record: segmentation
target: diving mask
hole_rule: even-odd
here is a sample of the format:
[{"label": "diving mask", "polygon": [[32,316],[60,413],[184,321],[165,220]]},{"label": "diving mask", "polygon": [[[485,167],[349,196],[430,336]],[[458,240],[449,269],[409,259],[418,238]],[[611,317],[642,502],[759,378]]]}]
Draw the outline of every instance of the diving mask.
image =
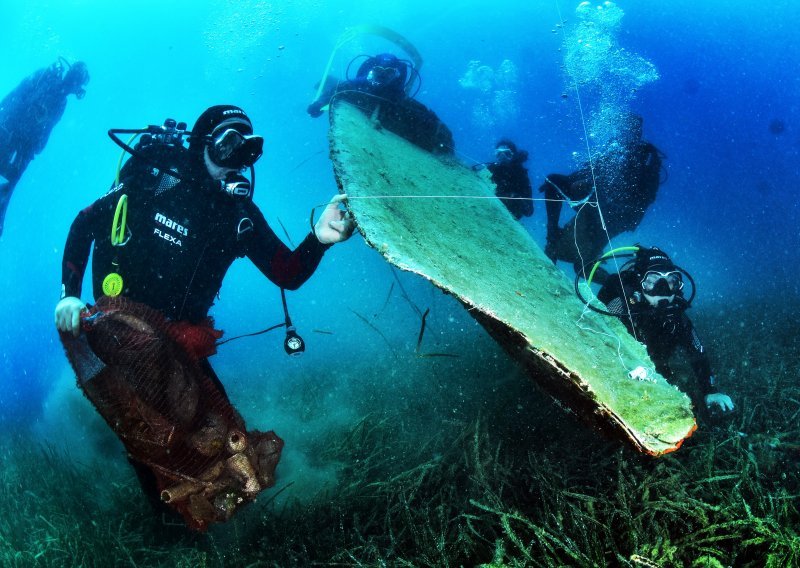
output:
[{"label": "diving mask", "polygon": [[654,296],[669,296],[682,289],[683,285],[682,274],[678,271],[661,272],[655,271],[648,271],[641,281],[642,290],[647,294]]},{"label": "diving mask", "polygon": [[495,149],[495,153],[498,163],[507,163],[512,161],[514,154],[513,150],[506,146],[501,146]]},{"label": "diving mask", "polygon": [[400,72],[397,68],[393,67],[374,66],[368,73],[366,78],[369,83],[374,86],[386,86],[391,84],[400,78]]},{"label": "diving mask", "polygon": [[213,163],[221,167],[239,170],[252,166],[262,155],[263,137],[256,135],[245,135],[233,128],[229,128],[212,136],[209,146],[209,156]]}]

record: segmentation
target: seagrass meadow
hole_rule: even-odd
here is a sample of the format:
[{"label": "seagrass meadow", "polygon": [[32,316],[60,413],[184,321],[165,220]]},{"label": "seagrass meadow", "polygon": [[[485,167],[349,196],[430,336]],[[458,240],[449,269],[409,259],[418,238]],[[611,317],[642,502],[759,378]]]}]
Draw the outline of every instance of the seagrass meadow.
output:
[{"label": "seagrass meadow", "polygon": [[[699,327],[718,330],[709,343],[719,374],[738,405],[732,417],[701,416],[700,429],[679,451],[658,459],[644,457],[600,437],[536,392],[509,362],[502,382],[478,374],[469,382],[450,374],[461,362],[436,361],[439,381],[381,403],[318,442],[314,459],[336,471],[332,483],[306,495],[293,494],[293,483],[284,480],[228,523],[198,535],[154,515],[123,459],[96,458],[79,463],[70,458],[70,447],[44,446],[23,429],[5,437],[3,444],[0,501],[0,565],[12,567],[115,566],[494,566],[612,566],[645,567],[796,566],[800,560],[800,471],[800,427],[800,389],[790,363],[800,357],[800,346],[788,313],[767,313],[758,305],[705,310],[695,316]],[[304,405],[320,403],[327,384],[302,385]],[[445,419],[435,409],[458,391],[467,401]],[[404,365],[402,352],[393,364]]]},{"label": "seagrass meadow", "polygon": [[[0,1],[0,53],[5,53],[0,81],[0,567],[592,567],[800,567],[800,396],[798,323],[800,248],[800,73],[785,62],[800,61],[797,2],[547,0],[543,1],[203,0],[112,2],[97,0]],[[93,288],[112,273],[153,293],[174,284],[175,306],[184,306],[204,276],[213,276],[209,314],[226,341],[209,361],[247,430],[274,431],[284,442],[273,485],[239,503],[227,488],[222,498],[234,516],[194,533],[147,498],[112,426],[81,392],[54,323],[55,308],[97,302]],[[228,184],[232,199],[250,199],[279,240],[292,249],[304,242],[333,196],[346,191],[360,230],[325,253],[312,277],[284,295],[265,267],[294,266],[296,262],[242,259],[217,265],[204,247],[185,278],[177,276],[178,244],[139,281],[122,262],[88,262],[92,241],[109,243],[114,219],[75,240],[74,222],[115,185],[117,170],[137,157],[116,145],[107,133],[144,130],[160,144],[184,141],[209,107],[241,107],[264,144],[245,196]],[[626,210],[623,233],[603,235],[604,250],[659,247],[698,289],[690,311],[720,389],[736,406],[728,415],[705,412],[692,368],[679,354],[671,363],[676,376],[643,384],[628,379],[646,353],[616,320],[587,311],[574,294],[572,262],[551,263],[544,251],[580,210],[612,218],[613,202],[599,197],[595,178],[585,194],[547,198],[552,174],[568,177],[619,151],[631,123],[660,153],[659,190],[635,205],[620,183],[609,196]],[[370,111],[370,130],[344,142],[334,103],[315,117],[329,87],[368,76],[382,53],[396,55],[408,104],[430,110],[438,120],[390,120],[404,114]],[[213,223],[196,225],[187,207],[214,218],[204,192],[147,216],[152,229],[134,220],[148,200],[130,183],[131,259],[157,260],[150,247],[132,250],[140,234],[172,248],[159,218],[188,230],[199,246],[222,230]],[[531,196],[506,200],[533,213],[515,222],[491,194],[489,167],[512,141],[530,183]],[[415,141],[435,126],[433,149],[455,176],[484,182],[484,196],[440,176],[439,164],[377,141],[393,123]],[[84,97],[51,90],[33,78],[81,69],[89,73]],[[210,466],[177,475],[168,498],[218,479]],[[302,357],[288,356],[284,346],[287,317],[307,345]],[[640,449],[601,433],[598,415],[641,440]],[[249,216],[229,226],[244,253]],[[668,381],[673,406],[648,404]],[[246,486],[253,477],[239,460],[230,468]],[[170,381],[152,380],[180,398],[189,391]],[[160,159],[142,170],[168,175]],[[582,379],[557,390],[567,371]]]}]

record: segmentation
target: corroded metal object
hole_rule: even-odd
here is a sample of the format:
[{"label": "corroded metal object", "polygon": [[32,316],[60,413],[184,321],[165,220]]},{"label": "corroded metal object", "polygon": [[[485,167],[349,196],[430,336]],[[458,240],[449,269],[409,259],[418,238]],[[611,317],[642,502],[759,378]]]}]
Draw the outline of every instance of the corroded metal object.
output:
[{"label": "corroded metal object", "polygon": [[[334,169],[341,190],[349,196],[348,205],[366,242],[397,267],[418,274],[459,299],[473,316],[527,371],[532,380],[593,425],[632,444],[639,451],[656,456],[676,450],[696,428],[689,398],[655,372],[644,347],[631,337],[617,320],[586,311],[574,294],[570,283],[494,196],[493,185],[484,172],[476,172],[456,162],[435,157],[385,129],[348,103],[339,100],[331,108],[330,146]],[[640,366],[648,370],[647,380],[637,380],[628,374]]]}]

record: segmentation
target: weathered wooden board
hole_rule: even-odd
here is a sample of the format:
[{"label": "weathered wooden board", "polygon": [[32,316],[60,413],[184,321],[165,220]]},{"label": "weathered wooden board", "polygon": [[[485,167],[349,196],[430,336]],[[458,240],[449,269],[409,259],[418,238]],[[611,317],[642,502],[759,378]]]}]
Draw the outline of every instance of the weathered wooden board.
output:
[{"label": "weathered wooden board", "polygon": [[[492,184],[483,171],[477,173],[453,160],[436,158],[383,128],[350,104],[340,101],[331,106],[330,146],[335,173],[364,239],[393,265],[420,275],[459,299],[476,319],[523,366],[534,381],[590,423],[634,445],[639,451],[656,456],[675,450],[696,428],[689,398],[655,372],[644,347],[632,338],[617,320],[589,312],[575,296],[569,279],[555,266],[494,195]],[[634,380],[627,373],[640,365],[650,370],[650,380]]]}]

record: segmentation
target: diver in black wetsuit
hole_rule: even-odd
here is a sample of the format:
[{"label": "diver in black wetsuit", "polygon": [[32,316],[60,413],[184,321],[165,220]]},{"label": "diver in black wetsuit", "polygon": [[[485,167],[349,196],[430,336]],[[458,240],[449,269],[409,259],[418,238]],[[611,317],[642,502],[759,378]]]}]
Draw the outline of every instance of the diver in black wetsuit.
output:
[{"label": "diver in black wetsuit", "polygon": [[[532,198],[532,191],[528,171],[523,164],[528,158],[528,152],[524,150],[518,150],[513,141],[506,139],[502,139],[497,142],[495,149],[496,161],[485,165],[492,175],[492,180],[496,186],[496,196],[503,198],[512,198],[501,200],[517,220],[533,214],[534,210]],[[485,164],[479,164],[476,170]]]},{"label": "diver in black wetsuit", "polygon": [[[327,248],[350,237],[355,224],[338,207],[339,195],[325,210],[313,230],[293,252],[278,239],[251,198],[250,186],[240,172],[261,157],[263,138],[253,135],[252,123],[242,109],[228,105],[210,107],[197,119],[186,150],[182,142],[139,145],[120,173],[119,184],[78,214],[72,225],[65,246],[62,269],[62,298],[55,308],[55,322],[59,331],[80,334],[80,316],[86,306],[80,299],[83,278],[93,242],[93,272],[94,298],[121,293],[124,297],[160,310],[169,320],[203,324],[227,272],[234,259],[247,256],[265,276],[281,288],[296,289],[312,276]],[[158,499],[157,482],[148,466],[130,459],[146,495],[157,512],[176,514]],[[130,203],[123,244],[114,247],[110,237],[117,206],[124,193]],[[226,391],[206,359],[198,362],[224,397]],[[122,277],[118,290],[106,290],[107,278],[118,274]]]},{"label": "diver in black wetsuit", "polygon": [[85,64],[79,61],[71,65],[61,59],[49,67],[40,70],[25,79],[0,102],[0,236],[2,235],[5,215],[13,191],[31,160],[44,149],[52,130],[64,114],[68,95],[73,94],[80,100],[85,94],[84,85],[89,81],[89,75]]},{"label": "diver in black wetsuit", "polygon": [[682,273],[664,252],[655,248],[639,248],[633,261],[616,276],[609,276],[597,296],[611,314],[616,315],[636,339],[645,345],[658,373],[668,378],[674,376],[668,362],[679,347],[683,347],[687,354],[706,406],[710,408],[717,406],[724,412],[733,410],[734,406],[730,397],[716,389],[715,379],[711,371],[709,358],[691,321],[685,313],[689,305],[682,292],[683,284]]},{"label": "diver in black wetsuit", "polygon": [[454,154],[453,136],[448,127],[438,119],[435,113],[407,94],[407,88],[419,77],[411,62],[401,60],[391,54],[385,53],[368,58],[360,65],[355,78],[342,81],[329,78],[322,93],[307,109],[308,114],[315,118],[321,116],[323,107],[331,103],[334,98],[341,98],[348,101],[379,122],[381,126],[414,144],[434,154]]},{"label": "diver in black wetsuit", "polygon": [[[562,260],[572,263],[577,274],[584,263],[599,256],[610,240],[621,233],[637,229],[647,209],[654,201],[659,188],[662,154],[654,145],[642,139],[642,118],[632,114],[627,120],[624,138],[615,142],[594,162],[594,173],[588,164],[570,175],[549,174],[539,190],[545,194],[547,219],[547,234],[545,252],[553,261]],[[563,227],[559,227],[560,213],[565,200],[576,210],[576,215]],[[601,284],[608,275],[601,268],[594,280]],[[597,207],[584,204],[596,200],[602,212],[602,220]],[[596,183],[596,193],[592,188]]]},{"label": "diver in black wetsuit", "polygon": [[[79,296],[92,242],[94,298],[103,295],[103,277],[113,270],[123,275],[121,295],[159,310],[170,319],[196,323],[205,319],[229,267],[236,258],[247,256],[269,279],[282,288],[296,289],[312,275],[327,248],[350,237],[354,224],[338,207],[339,195],[326,209],[314,229],[294,251],[287,248],[276,236],[246,191],[245,178],[236,173],[255,162],[261,154],[263,139],[254,135],[251,123],[245,112],[235,106],[222,105],[209,108],[200,116],[191,133],[189,147],[155,145],[139,150],[146,159],[149,150],[160,154],[150,162],[140,159],[130,159],[121,171],[119,184],[90,206],[80,212],[71,227],[65,248],[62,271],[62,299],[56,307],[56,323],[59,330],[78,334],[80,312],[85,307]],[[125,246],[113,246],[108,238],[117,203],[124,192],[131,202],[127,224],[131,229]],[[174,164],[173,176],[158,160]]]}]

